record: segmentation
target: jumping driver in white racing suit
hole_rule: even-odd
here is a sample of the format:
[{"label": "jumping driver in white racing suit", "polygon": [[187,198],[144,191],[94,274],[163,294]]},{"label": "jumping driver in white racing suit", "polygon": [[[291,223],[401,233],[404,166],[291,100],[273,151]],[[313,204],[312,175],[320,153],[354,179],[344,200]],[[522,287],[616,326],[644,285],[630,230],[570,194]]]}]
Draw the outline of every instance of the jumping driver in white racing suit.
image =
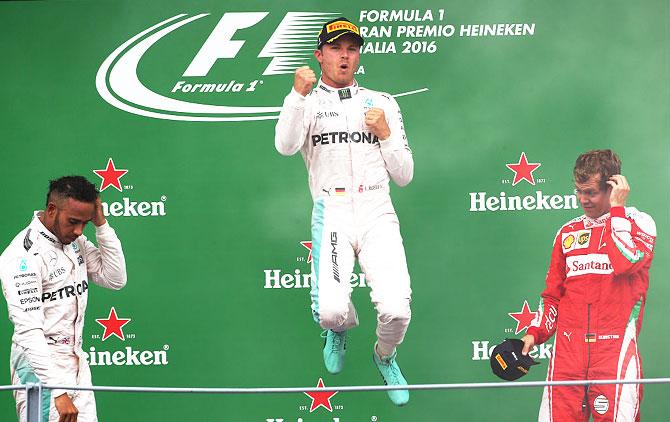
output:
[{"label": "jumping driver in white racing suit", "polygon": [[[82,346],[82,336],[90,281],[106,288],[119,289],[126,284],[126,268],[121,243],[103,215],[99,195],[94,185],[81,176],[66,176],[51,182],[45,211],[36,211],[30,224],[15,237],[0,257],[0,275],[4,295],[7,301],[9,317],[14,325],[11,352],[11,375],[13,384],[39,383],[52,385],[91,386],[90,370]],[[42,421],[81,422],[97,422],[95,399],[92,391],[42,390]],[[19,420],[24,422],[27,417],[26,391],[22,389],[14,392]],[[94,222],[98,248],[81,233],[88,221]]]},{"label": "jumping driver in white racing suit", "polygon": [[[350,279],[356,257],[371,289],[371,299],[377,311],[377,341],[374,348],[373,359],[387,385],[407,385],[396,361],[396,346],[403,341],[411,316],[410,306],[411,296],[410,280],[398,220],[389,195],[389,178],[401,187],[407,185],[413,177],[413,159],[405,136],[401,114],[396,102],[390,95],[359,87],[353,75],[358,67],[363,40],[356,26],[343,17],[326,23],[319,34],[318,47],[314,54],[321,67],[322,75],[318,83],[314,72],[307,66],[296,69],[293,88],[286,98],[276,127],[275,147],[282,155],[292,155],[300,151],[307,167],[311,194],[314,201],[312,217],[312,312],[315,319],[325,331],[324,363],[328,371],[336,375],[343,368],[346,345],[346,330],[358,325],[357,315],[352,303]],[[390,399],[401,407],[409,401],[409,390],[387,391]]]}]

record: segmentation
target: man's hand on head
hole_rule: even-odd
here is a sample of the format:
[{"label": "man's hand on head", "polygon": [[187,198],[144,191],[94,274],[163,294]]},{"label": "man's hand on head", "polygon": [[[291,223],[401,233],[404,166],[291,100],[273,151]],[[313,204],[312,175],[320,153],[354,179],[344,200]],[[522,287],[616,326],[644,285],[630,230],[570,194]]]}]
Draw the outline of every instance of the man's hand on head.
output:
[{"label": "man's hand on head", "polygon": [[365,124],[370,128],[371,132],[375,135],[381,140],[385,140],[389,138],[391,134],[391,132],[386,120],[384,110],[380,108],[370,108],[365,114]]},{"label": "man's hand on head", "polygon": [[314,71],[307,66],[303,66],[296,69],[295,74],[294,84],[294,88],[297,92],[303,96],[306,96],[310,91],[317,80]]},{"label": "man's hand on head", "polygon": [[610,201],[610,207],[621,206],[625,206],[628,195],[630,191],[630,187],[624,175],[612,175],[606,183],[611,186]]},{"label": "man's hand on head", "polygon": [[95,207],[94,216],[92,220],[95,226],[100,226],[105,224],[106,223],[106,219],[103,212],[100,195],[99,197],[99,194],[95,202]]}]

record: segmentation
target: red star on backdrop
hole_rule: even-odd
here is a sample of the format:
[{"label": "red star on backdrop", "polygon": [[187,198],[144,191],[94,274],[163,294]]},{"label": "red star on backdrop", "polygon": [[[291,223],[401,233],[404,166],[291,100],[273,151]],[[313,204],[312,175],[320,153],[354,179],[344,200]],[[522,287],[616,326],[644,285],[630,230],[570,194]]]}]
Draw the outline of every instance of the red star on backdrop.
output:
[{"label": "red star on backdrop", "polygon": [[532,173],[542,164],[538,163],[528,163],[525,153],[526,152],[522,152],[518,163],[515,164],[511,163],[505,165],[515,173],[514,179],[512,183],[513,186],[520,182],[520,181],[525,180],[531,184],[531,185],[535,185],[535,180]]},{"label": "red star on backdrop", "polygon": [[307,259],[307,263],[311,263],[312,261],[312,241],[301,241],[300,244],[304,247],[309,250],[309,254]]},{"label": "red star on backdrop", "polygon": [[[310,413],[312,412],[320,406],[322,406],[331,412],[333,411],[332,406],[330,400],[338,391],[324,391],[322,392],[305,392],[312,400],[310,408]],[[325,388],[322,378],[320,377],[316,388]]]},{"label": "red star on backdrop", "polygon": [[102,178],[102,183],[100,188],[100,192],[104,191],[107,187],[112,186],[120,192],[122,191],[122,188],[119,179],[129,171],[126,169],[116,169],[112,158],[109,158],[106,169],[92,170],[95,174]]},{"label": "red star on backdrop", "polygon": [[528,304],[525,299],[521,312],[511,313],[507,314],[518,322],[515,331],[515,335],[518,334],[530,326],[531,323],[536,316],[536,312],[531,312]]},{"label": "red star on backdrop", "polygon": [[104,341],[109,337],[113,335],[117,336],[121,340],[125,341],[125,336],[124,336],[122,327],[131,321],[131,319],[118,318],[114,307],[112,307],[109,314],[108,318],[104,319],[96,319],[96,321],[105,328],[102,340]]}]

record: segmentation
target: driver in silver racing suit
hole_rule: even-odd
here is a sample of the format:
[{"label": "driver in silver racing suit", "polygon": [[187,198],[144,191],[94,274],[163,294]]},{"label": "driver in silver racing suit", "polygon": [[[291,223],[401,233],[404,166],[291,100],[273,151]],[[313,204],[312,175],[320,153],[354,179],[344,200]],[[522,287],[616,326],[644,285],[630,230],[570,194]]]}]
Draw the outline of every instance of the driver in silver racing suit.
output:
[{"label": "driver in silver racing suit", "polygon": [[[411,316],[410,306],[411,296],[410,280],[397,216],[390,198],[389,178],[401,187],[407,185],[413,177],[413,158],[405,134],[400,110],[396,102],[390,95],[359,87],[352,74],[358,67],[360,46],[363,42],[356,27],[343,17],[326,23],[319,36],[318,48],[315,54],[323,73],[315,88],[311,89],[316,80],[314,72],[307,67],[297,69],[293,88],[285,99],[276,129],[275,147],[282,155],[292,155],[300,151],[307,167],[310,189],[314,204],[312,215],[312,270],[311,307],[314,318],[327,332],[323,358],[329,372],[338,374],[343,368],[347,330],[358,325],[358,318],[351,300],[352,287],[350,281],[356,257],[371,289],[370,296],[377,312],[377,340],[372,357],[387,385],[407,385],[397,363],[395,347],[403,341]],[[407,390],[388,391],[391,400],[398,405],[405,405],[410,397]]]},{"label": "driver in silver racing suit", "polygon": [[[7,301],[9,316],[14,326],[11,349],[11,370],[12,384],[40,383],[54,385],[91,386],[91,376],[85,353],[82,348],[82,338],[90,281],[100,286],[117,290],[126,285],[126,265],[120,241],[102,213],[99,196],[94,186],[81,176],[68,176],[52,181],[45,211],[36,211],[30,224],[15,237],[0,257],[0,275],[4,295]],[[97,422],[95,399],[92,391],[55,389],[50,391],[45,388],[42,392],[42,421],[66,421]],[[21,389],[14,392],[19,420],[25,422],[27,415],[26,391]],[[82,234],[83,226],[90,220],[94,223],[98,248]],[[73,189],[79,193],[72,194]]]}]

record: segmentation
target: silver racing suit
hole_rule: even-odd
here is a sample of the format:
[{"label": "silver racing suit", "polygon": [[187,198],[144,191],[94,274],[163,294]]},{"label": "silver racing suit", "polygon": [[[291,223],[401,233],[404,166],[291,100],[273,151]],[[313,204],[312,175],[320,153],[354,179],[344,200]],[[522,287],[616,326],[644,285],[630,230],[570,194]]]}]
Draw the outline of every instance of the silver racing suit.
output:
[{"label": "silver racing suit", "polygon": [[[90,370],[82,348],[82,337],[88,296],[89,280],[103,287],[114,289],[121,289],[126,284],[126,272],[125,261],[120,241],[108,223],[96,228],[97,247],[83,235],[70,244],[64,245],[40,222],[37,211],[29,226],[16,236],[0,257],[0,275],[4,295],[7,301],[9,317],[14,325],[11,353],[12,384],[23,384],[31,382],[55,385],[91,385]],[[45,422],[59,420],[53,399],[64,393],[69,393],[79,411],[78,422],[97,421],[94,394],[90,391],[44,390],[42,415]],[[15,395],[19,420],[24,421],[26,417],[26,399],[24,390],[16,390]]]},{"label": "silver racing suit", "polygon": [[[286,97],[276,126],[275,147],[282,155],[292,155],[300,151],[306,164],[311,194],[314,201],[312,220],[313,283],[311,291],[313,317],[323,328],[341,331],[358,325],[358,319],[351,301],[351,276],[356,257],[371,289],[371,298],[378,315],[377,335],[380,341],[393,345],[402,343],[411,315],[410,307],[411,295],[410,281],[398,219],[390,198],[389,178],[401,187],[407,185],[413,177],[413,158],[405,135],[401,113],[396,102],[390,95],[362,88],[357,85],[338,90],[320,82],[305,98],[293,89]],[[365,113],[372,107],[383,109],[392,135],[386,140],[379,140],[365,124]]]}]

